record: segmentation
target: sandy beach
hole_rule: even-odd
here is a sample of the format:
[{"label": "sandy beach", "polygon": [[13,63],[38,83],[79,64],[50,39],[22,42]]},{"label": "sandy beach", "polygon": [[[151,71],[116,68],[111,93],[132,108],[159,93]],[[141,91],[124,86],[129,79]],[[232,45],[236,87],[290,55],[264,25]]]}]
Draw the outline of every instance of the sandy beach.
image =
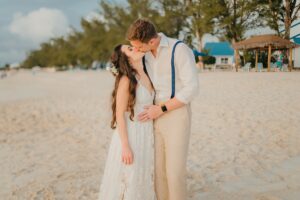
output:
[{"label": "sandy beach", "polygon": [[[188,180],[189,200],[300,200],[300,72],[259,73],[251,72],[221,72],[209,73],[199,73],[200,93],[192,104],[192,129],[188,161]],[[21,71],[0,81],[0,200],[96,200],[97,198],[112,131],[110,127],[110,95],[113,85],[113,76],[105,71],[94,71],[40,72],[34,75],[28,71]]]}]

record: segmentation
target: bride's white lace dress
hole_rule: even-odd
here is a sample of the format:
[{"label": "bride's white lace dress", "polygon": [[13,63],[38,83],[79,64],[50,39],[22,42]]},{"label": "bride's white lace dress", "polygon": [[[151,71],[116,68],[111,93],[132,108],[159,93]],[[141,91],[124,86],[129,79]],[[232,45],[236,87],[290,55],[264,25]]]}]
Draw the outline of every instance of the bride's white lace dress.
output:
[{"label": "bride's white lace dress", "polygon": [[129,111],[126,115],[126,121],[128,132],[128,139],[134,155],[134,159],[133,164],[129,165],[122,164],[121,155],[121,143],[118,131],[117,129],[114,130],[106,161],[104,172],[102,179],[99,196],[99,200],[156,200],[156,197],[154,189],[154,146],[153,125],[153,121],[151,120],[147,122],[137,122],[137,115],[144,110],[143,106],[153,104],[154,92],[150,93],[150,91],[138,81],[138,86],[136,90],[136,103],[134,109],[135,112],[134,121],[129,120]]}]

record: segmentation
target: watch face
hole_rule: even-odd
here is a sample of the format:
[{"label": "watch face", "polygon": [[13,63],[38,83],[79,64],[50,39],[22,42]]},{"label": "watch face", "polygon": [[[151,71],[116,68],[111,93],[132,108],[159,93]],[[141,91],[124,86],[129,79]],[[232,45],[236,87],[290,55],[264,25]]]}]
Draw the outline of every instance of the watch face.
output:
[{"label": "watch face", "polygon": [[167,110],[166,106],[164,105],[161,106],[163,112],[166,112]]}]

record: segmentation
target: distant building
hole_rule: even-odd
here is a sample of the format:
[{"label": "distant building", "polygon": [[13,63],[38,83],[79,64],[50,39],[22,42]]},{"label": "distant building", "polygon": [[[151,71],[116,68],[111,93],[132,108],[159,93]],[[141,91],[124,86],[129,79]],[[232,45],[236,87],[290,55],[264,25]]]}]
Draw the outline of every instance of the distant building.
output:
[{"label": "distant building", "polygon": [[294,62],[294,67],[296,68],[300,68],[300,38],[295,38],[293,39],[296,44],[299,45],[299,46],[294,49],[294,56],[293,54]]},{"label": "distant building", "polygon": [[10,65],[10,69],[16,69],[20,68],[20,64],[18,63],[14,63]]},{"label": "distant building", "polygon": [[[296,68],[300,68],[300,24],[300,20],[295,20],[291,26],[290,35],[290,40],[298,45],[299,45],[299,46],[293,49],[293,59],[294,67]],[[285,29],[284,29],[279,32],[284,33],[285,31]]]},{"label": "distant building", "polygon": [[234,62],[234,51],[229,42],[209,42],[205,44],[204,49],[210,53],[208,53],[210,56],[214,56],[216,59],[216,64],[215,62],[216,67],[227,67],[230,66],[231,68]]},{"label": "distant building", "polygon": [[296,68],[300,68],[300,24],[300,20],[297,20],[296,22],[292,24],[290,37],[292,41],[293,42],[297,44],[298,46],[299,44],[299,46],[294,49],[293,53],[294,67]]}]

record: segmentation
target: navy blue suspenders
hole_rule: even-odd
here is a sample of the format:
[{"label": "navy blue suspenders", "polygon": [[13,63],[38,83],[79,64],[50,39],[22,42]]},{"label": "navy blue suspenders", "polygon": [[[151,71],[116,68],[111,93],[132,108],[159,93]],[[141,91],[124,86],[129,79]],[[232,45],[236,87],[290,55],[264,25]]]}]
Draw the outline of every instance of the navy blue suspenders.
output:
[{"label": "navy blue suspenders", "polygon": [[[171,76],[172,80],[171,80],[172,85],[171,96],[170,98],[173,98],[175,95],[175,63],[174,59],[175,51],[176,46],[180,43],[184,43],[181,41],[177,41],[174,45],[172,50],[171,65]],[[146,67],[145,60],[145,55],[142,59],[143,63],[143,67],[144,71],[149,78],[151,82],[152,84],[152,82],[148,74]]]},{"label": "navy blue suspenders", "polygon": [[172,52],[171,62],[172,74],[172,90],[171,97],[172,99],[175,95],[175,65],[174,58],[175,50],[176,46],[180,43],[182,43],[182,41],[177,41],[173,47]]}]

